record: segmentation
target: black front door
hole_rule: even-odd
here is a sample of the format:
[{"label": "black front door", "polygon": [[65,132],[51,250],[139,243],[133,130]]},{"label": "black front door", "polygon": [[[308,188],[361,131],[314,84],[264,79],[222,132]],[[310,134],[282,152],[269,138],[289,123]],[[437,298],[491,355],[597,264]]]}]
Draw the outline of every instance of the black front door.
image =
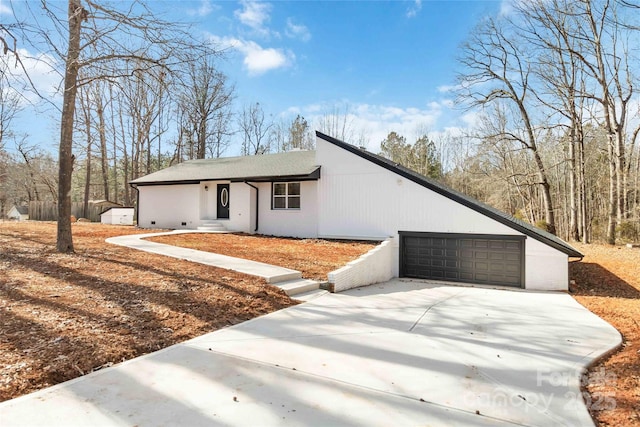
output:
[{"label": "black front door", "polygon": [[229,184],[217,184],[217,219],[229,219]]}]

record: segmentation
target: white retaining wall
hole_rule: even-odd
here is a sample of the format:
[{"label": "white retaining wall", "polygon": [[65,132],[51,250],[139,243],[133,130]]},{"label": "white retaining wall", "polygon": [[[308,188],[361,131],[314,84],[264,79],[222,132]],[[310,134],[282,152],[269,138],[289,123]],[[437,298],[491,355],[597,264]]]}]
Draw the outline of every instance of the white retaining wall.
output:
[{"label": "white retaining wall", "polygon": [[357,287],[388,281],[394,276],[395,251],[391,239],[387,239],[376,247],[360,257],[356,260],[350,262],[345,266],[328,274],[328,278],[333,292],[338,292]]}]

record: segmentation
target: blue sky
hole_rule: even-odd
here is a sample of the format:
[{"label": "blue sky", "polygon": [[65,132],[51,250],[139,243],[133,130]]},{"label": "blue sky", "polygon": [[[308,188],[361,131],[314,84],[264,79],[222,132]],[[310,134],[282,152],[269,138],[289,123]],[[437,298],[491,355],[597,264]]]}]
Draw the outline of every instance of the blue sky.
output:
[{"label": "blue sky", "polygon": [[210,39],[222,46],[234,46],[223,66],[226,72],[236,83],[239,104],[258,101],[272,114],[285,117],[299,113],[313,123],[320,116],[339,106],[339,110],[353,115],[353,126],[369,139],[369,147],[375,151],[388,131],[395,130],[411,138],[422,129],[437,132],[465,125],[466,114],[452,105],[452,94],[445,89],[455,84],[456,58],[459,47],[471,29],[485,16],[498,14],[503,6],[501,1],[359,1],[227,2],[217,3],[205,1],[190,3],[186,11],[201,19],[200,27]]},{"label": "blue sky", "polygon": [[[482,1],[425,1],[279,1],[265,2],[243,1],[168,1],[157,0],[149,3],[167,19],[171,17],[193,22],[201,37],[227,49],[227,56],[219,65],[236,87],[236,109],[252,102],[260,102],[266,112],[276,120],[289,120],[301,113],[312,125],[323,115],[336,109],[349,112],[352,127],[366,136],[372,151],[377,151],[381,140],[390,131],[397,131],[411,139],[426,130],[435,135],[443,131],[463,128],[473,120],[473,116],[453,106],[453,96],[447,89],[455,84],[458,48],[475,25],[485,16],[497,16],[508,4],[508,0]],[[24,131],[44,140],[56,141],[57,131],[43,119],[40,130],[34,130],[32,117],[22,117],[18,124],[25,127]],[[57,77],[44,73],[35,74],[43,86],[54,84]],[[0,19],[6,12],[6,0],[0,0]],[[233,147],[228,154],[236,154]]]}]

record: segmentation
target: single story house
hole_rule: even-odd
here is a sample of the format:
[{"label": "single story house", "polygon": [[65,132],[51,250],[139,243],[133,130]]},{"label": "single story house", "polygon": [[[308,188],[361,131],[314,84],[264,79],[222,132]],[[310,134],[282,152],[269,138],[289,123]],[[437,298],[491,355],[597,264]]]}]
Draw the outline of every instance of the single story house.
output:
[{"label": "single story house", "polygon": [[28,206],[23,206],[13,205],[7,214],[7,218],[9,219],[21,221],[28,220],[29,218],[29,210]]},{"label": "single story house", "polygon": [[188,161],[134,180],[130,183],[138,190],[138,226],[145,228],[195,229],[204,226],[223,227],[231,231],[270,235],[312,238],[390,240],[390,277],[404,277],[544,290],[566,290],[568,286],[568,257],[582,258],[582,254],[559,238],[379,156],[316,131],[316,150],[290,152],[266,155]]}]

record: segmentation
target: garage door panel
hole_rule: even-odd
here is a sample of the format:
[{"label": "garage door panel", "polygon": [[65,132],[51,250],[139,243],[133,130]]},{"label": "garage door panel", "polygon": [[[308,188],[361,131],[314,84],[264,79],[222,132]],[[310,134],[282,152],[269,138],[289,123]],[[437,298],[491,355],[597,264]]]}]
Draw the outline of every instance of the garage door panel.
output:
[{"label": "garage door panel", "polygon": [[506,258],[504,258],[508,261],[520,261],[521,257],[519,253],[511,253],[511,252],[506,254]]},{"label": "garage door panel", "polygon": [[401,233],[401,271],[404,276],[430,279],[456,281],[483,284],[495,284],[522,287],[524,274],[524,238],[513,236],[485,236],[452,234],[446,235],[431,236],[427,233]]},{"label": "garage door panel", "polygon": [[502,261],[506,259],[506,255],[505,253],[497,252],[490,252],[489,255],[489,259],[493,261]]},{"label": "garage door panel", "polygon": [[474,251],[473,256],[476,259],[480,259],[485,260],[483,259],[488,259],[489,255],[487,252],[481,251]]}]

